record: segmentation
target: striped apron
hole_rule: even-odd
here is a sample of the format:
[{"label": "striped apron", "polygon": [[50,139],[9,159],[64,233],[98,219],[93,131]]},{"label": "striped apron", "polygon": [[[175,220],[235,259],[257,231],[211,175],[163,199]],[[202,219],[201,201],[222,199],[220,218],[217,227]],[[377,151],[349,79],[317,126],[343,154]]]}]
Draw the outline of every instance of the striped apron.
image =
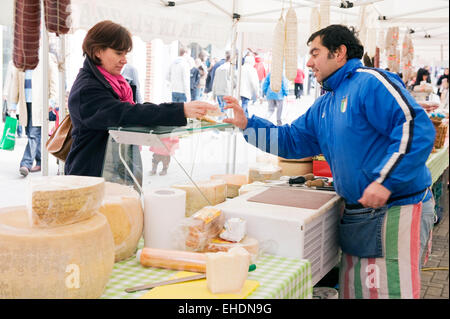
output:
[{"label": "striped apron", "polygon": [[421,283],[419,266],[420,256],[420,226],[422,207],[422,202],[413,205],[395,206],[389,208],[384,217],[383,228],[383,258],[361,258],[342,253],[339,278],[339,298],[346,299],[360,298],[369,299],[392,299],[396,298],[413,299],[420,298]]}]

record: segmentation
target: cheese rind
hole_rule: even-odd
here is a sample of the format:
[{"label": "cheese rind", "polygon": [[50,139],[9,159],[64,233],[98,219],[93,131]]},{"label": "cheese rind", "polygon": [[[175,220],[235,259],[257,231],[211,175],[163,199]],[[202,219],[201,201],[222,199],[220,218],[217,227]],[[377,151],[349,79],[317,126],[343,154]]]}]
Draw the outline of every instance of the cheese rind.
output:
[{"label": "cheese rind", "polygon": [[90,218],[99,208],[103,199],[104,193],[104,179],[98,177],[76,176],[66,175],[68,176],[49,176],[34,178],[31,181],[31,201],[28,209],[30,224],[34,227],[52,227],[71,224]]},{"label": "cheese rind", "polygon": [[30,227],[27,216],[27,209],[24,205],[18,207],[0,208],[0,298],[26,299],[33,298],[59,298],[63,299],[72,298],[98,298],[102,295],[110,276],[114,263],[114,244],[112,235],[106,219],[103,215],[96,213],[90,218],[74,224],[51,228],[34,228]]},{"label": "cheese rind", "polygon": [[[200,190],[204,196],[203,196],[195,186],[191,184],[178,184],[170,187],[180,189],[186,191],[186,217],[190,216],[202,208],[206,206],[212,206],[216,205],[225,201],[227,194],[227,186],[225,181],[221,180],[210,180],[206,181],[202,181],[196,182]],[[208,201],[204,198],[205,196],[208,200]]]},{"label": "cheese rind", "polygon": [[210,291],[215,294],[218,293],[239,293],[243,287],[248,274],[249,264],[250,257],[248,251],[241,247],[235,247],[226,252],[210,253],[206,253],[206,274],[207,286]]},{"label": "cheese rind", "polygon": [[133,255],[137,248],[140,239],[142,235],[144,214],[141,201],[138,193],[130,186],[113,183],[105,182],[105,197],[99,210],[107,219],[114,238],[115,248],[115,262],[126,259]]}]

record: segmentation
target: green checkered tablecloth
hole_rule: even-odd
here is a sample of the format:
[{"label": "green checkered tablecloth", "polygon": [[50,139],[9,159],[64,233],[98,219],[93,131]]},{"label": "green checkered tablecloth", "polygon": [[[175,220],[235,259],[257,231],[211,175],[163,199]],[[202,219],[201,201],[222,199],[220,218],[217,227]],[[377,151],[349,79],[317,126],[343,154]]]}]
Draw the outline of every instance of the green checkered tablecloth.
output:
[{"label": "green checkered tablecloth", "polygon": [[429,169],[431,173],[432,179],[432,183],[433,185],[440,176],[441,176],[444,171],[449,165],[449,145],[447,141],[446,140],[445,146],[437,151],[437,152],[430,154],[430,155],[426,163],[426,164]]},{"label": "green checkered tablecloth", "polygon": [[[253,280],[257,280],[260,284],[252,294],[247,298],[256,299],[308,299],[312,298],[313,286],[312,288],[311,265],[309,261],[295,258],[287,258],[270,255],[260,255],[256,262],[256,270],[249,273],[248,279]],[[128,259],[115,264],[109,281],[101,298],[104,299],[130,299],[138,298],[149,291],[147,290],[131,293],[125,293],[125,289],[131,287],[169,279],[169,278],[178,271],[148,267],[143,267],[134,256]],[[137,249],[143,248],[143,240],[142,238]]]}]

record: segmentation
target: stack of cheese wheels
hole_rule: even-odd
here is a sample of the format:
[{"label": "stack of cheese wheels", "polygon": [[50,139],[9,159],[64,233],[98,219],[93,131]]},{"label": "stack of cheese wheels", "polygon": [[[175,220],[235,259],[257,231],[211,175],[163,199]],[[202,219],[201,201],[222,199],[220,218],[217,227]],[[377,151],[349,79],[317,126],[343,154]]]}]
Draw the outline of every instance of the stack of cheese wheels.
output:
[{"label": "stack of cheese wheels", "polygon": [[227,197],[229,198],[233,198],[238,196],[239,194],[239,190],[242,185],[248,184],[248,177],[245,175],[228,174],[224,174],[222,175],[214,175],[210,177],[213,180],[224,180],[227,184]]},{"label": "stack of cheese wheels", "polygon": [[255,181],[261,181],[263,182],[269,180],[277,180],[282,176],[280,167],[267,163],[258,163],[251,165],[249,168],[249,183],[253,183]]},{"label": "stack of cheese wheels", "polygon": [[142,235],[144,214],[139,194],[130,186],[122,185],[115,183],[105,182],[105,197],[99,210],[107,219],[110,226],[114,238],[115,248],[115,261],[117,262],[128,258],[135,253],[138,243]]},{"label": "stack of cheese wheels", "polygon": [[97,177],[75,176],[67,175],[69,176],[61,176],[39,177],[31,179],[31,205],[28,205],[30,222],[33,227],[51,227],[65,225],[78,222],[90,218],[97,211],[101,204],[104,194],[104,179]]},{"label": "stack of cheese wheels", "polygon": [[298,176],[303,175],[308,173],[312,173],[313,170],[312,157],[309,157],[301,159],[287,159],[279,157],[279,159],[278,166],[281,167],[281,174],[284,176]]},{"label": "stack of cheese wheels", "polygon": [[173,188],[181,189],[186,191],[186,217],[188,217],[202,208],[206,206],[212,206],[216,205],[225,201],[227,194],[227,183],[223,180],[210,180],[206,181],[200,181],[196,183],[201,192],[192,184],[179,184],[170,186]]},{"label": "stack of cheese wheels", "polygon": [[114,244],[112,235],[105,216],[95,212],[92,217],[69,225],[47,228],[30,227],[26,206],[0,208],[0,298],[18,298],[22,299],[35,298],[97,298],[101,296],[105,288],[114,265]]}]

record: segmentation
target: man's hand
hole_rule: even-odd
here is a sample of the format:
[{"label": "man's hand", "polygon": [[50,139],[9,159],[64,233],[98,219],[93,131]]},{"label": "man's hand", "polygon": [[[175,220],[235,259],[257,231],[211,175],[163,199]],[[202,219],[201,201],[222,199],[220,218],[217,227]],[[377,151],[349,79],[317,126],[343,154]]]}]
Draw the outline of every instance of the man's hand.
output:
[{"label": "man's hand", "polygon": [[365,207],[378,208],[384,206],[391,195],[391,191],[379,183],[377,182],[372,182],[364,191],[363,196],[357,201]]},{"label": "man's hand", "polygon": [[209,110],[213,111],[217,109],[217,106],[211,104],[206,102],[200,101],[192,101],[190,102],[185,102],[184,105],[184,109],[185,117],[188,118],[198,118],[203,116],[206,115],[207,111]]},{"label": "man's hand", "polygon": [[230,123],[240,128],[241,129],[245,129],[247,126],[248,121],[247,117],[246,117],[243,109],[239,104],[238,100],[236,98],[229,96],[224,96],[224,101],[228,103],[227,104],[224,108],[225,109],[233,109],[234,117],[235,118],[228,118],[223,120],[224,123]]}]

